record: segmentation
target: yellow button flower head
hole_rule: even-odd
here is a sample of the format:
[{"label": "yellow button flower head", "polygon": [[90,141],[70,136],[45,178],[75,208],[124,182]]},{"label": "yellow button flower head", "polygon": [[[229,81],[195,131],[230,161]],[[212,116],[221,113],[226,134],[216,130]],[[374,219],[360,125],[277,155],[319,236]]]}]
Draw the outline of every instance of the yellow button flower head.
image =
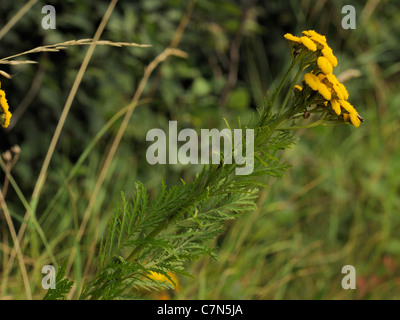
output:
[{"label": "yellow button flower head", "polygon": [[340,105],[349,113],[351,114],[353,113],[357,114],[357,112],[353,106],[348,102],[344,100],[339,100]]},{"label": "yellow button flower head", "polygon": [[308,50],[312,51],[316,51],[317,49],[317,48],[316,44],[307,37],[303,36],[304,37],[300,37],[301,42]]},{"label": "yellow button flower head", "polygon": [[294,86],[294,91],[297,92],[301,92],[303,88],[301,86],[297,85]]},{"label": "yellow button flower head", "polygon": [[286,39],[293,44],[300,44],[302,43],[299,37],[293,35],[289,33],[286,33],[284,36],[285,40]]},{"label": "yellow button flower head", "polygon": [[322,56],[320,56],[319,58],[318,56],[317,62],[318,66],[324,74],[332,74],[333,68],[333,67],[329,60],[326,58]]},{"label": "yellow button flower head", "polygon": [[327,42],[326,37],[320,34],[314,30],[304,30],[306,31],[302,31],[303,35],[310,37],[315,37],[319,38],[326,43]]},{"label": "yellow button flower head", "polygon": [[341,114],[341,110],[340,103],[335,99],[333,99],[330,101],[332,108],[337,115],[340,115]]},{"label": "yellow button flower head", "polygon": [[357,127],[361,126],[359,125],[365,120],[356,112],[353,112],[349,113],[343,113],[343,120],[345,123],[349,123],[353,124],[353,126]]},{"label": "yellow button flower head", "polygon": [[321,51],[324,57],[328,59],[334,68],[335,67],[338,65],[337,59],[334,55],[332,50],[329,46],[325,46]]},{"label": "yellow button flower head", "polygon": [[167,273],[168,277],[160,273],[159,273],[151,271],[150,272],[148,275],[149,278],[157,282],[163,282],[171,285],[175,287],[176,290],[181,290],[181,286],[180,286],[177,278],[175,274],[171,272],[169,272]]},{"label": "yellow button flower head", "polygon": [[10,112],[7,112],[4,116],[4,118],[2,126],[5,128],[7,128],[9,126],[12,115]]},{"label": "yellow button flower head", "polygon": [[0,104],[3,110],[3,113],[7,113],[9,111],[9,107],[7,101],[5,97],[5,92],[2,90],[0,90]]},{"label": "yellow button flower head", "polygon": [[340,100],[346,100],[344,95],[342,89],[339,87],[340,83],[334,74],[327,74],[325,78],[327,82],[328,86],[328,87],[332,89],[332,93]]},{"label": "yellow button flower head", "polygon": [[309,37],[318,47],[318,49],[321,49],[328,45],[327,44],[326,37],[320,34],[313,30],[308,30],[302,32],[305,36]]},{"label": "yellow button flower head", "polygon": [[357,113],[350,113],[349,117],[351,122],[355,127],[359,127],[361,123],[361,120],[359,118]]},{"label": "yellow button flower head", "polygon": [[302,34],[306,36],[310,37],[312,36],[311,32],[314,30],[306,30],[302,31]]},{"label": "yellow button flower head", "polygon": [[339,82],[335,75],[332,73],[330,74],[326,74],[326,78],[332,86],[333,85],[338,85]]},{"label": "yellow button flower head", "polygon": [[347,123],[351,122],[350,121],[350,118],[348,113],[343,113],[343,121]]},{"label": "yellow button flower head", "polygon": [[338,99],[339,100],[346,100],[345,97],[337,84],[332,86],[332,89],[334,93]]},{"label": "yellow button flower head", "polygon": [[343,95],[345,100],[348,100],[349,96],[348,92],[346,88],[342,83],[338,82],[338,86]]},{"label": "yellow button flower head", "polygon": [[328,88],[324,83],[319,83],[317,91],[328,101],[331,100],[331,93]]},{"label": "yellow button flower head", "polygon": [[316,44],[319,49],[323,49],[324,47],[328,46],[326,42],[327,41],[325,41],[319,37],[317,37],[313,36],[309,38]]},{"label": "yellow button flower head", "polygon": [[304,80],[306,83],[312,90],[317,91],[319,86],[320,82],[317,76],[313,74],[309,73],[306,73],[304,77]]},{"label": "yellow button flower head", "polygon": [[2,112],[0,116],[0,121],[3,127],[6,128],[9,126],[11,117],[12,115],[9,110],[9,106],[5,96],[5,92],[2,90],[0,90],[0,105],[3,110],[3,114]]}]

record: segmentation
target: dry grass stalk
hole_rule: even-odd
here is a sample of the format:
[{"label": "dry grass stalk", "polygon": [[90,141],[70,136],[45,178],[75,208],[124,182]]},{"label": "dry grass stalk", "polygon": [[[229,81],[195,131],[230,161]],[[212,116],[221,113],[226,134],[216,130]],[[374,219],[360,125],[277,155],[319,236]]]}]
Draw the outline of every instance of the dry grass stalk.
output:
[{"label": "dry grass stalk", "polygon": [[36,48],[20,53],[1,59],[0,60],[0,64],[14,64],[33,63],[37,63],[34,61],[23,61],[9,60],[17,57],[33,53],[48,52],[56,52],[67,49],[69,46],[86,45],[104,45],[118,47],[151,47],[151,45],[143,44],[139,44],[131,42],[115,42],[107,40],[102,40],[94,41],[90,38],[86,38],[88,39],[71,40],[60,43],[49,45],[36,47]]}]

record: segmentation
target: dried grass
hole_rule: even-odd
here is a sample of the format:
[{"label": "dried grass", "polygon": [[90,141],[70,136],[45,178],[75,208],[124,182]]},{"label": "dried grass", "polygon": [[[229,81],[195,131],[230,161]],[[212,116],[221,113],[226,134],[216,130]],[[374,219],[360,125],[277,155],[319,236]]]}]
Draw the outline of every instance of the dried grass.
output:
[{"label": "dried grass", "polygon": [[48,52],[57,52],[61,50],[64,50],[71,46],[84,45],[102,45],[118,47],[139,47],[143,48],[147,47],[151,47],[151,45],[143,44],[139,44],[131,42],[116,42],[105,40],[94,41],[90,38],[86,38],[88,39],[71,40],[60,43],[44,46],[40,46],[30,50],[7,57],[0,60],[0,64],[16,65],[37,63],[36,61],[28,60],[10,60],[24,55],[35,53]]}]

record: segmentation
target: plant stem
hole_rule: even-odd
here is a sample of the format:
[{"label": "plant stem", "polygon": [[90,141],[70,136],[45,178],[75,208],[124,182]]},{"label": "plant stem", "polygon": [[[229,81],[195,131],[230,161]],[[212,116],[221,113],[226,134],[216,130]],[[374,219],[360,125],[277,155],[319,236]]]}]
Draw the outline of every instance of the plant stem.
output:
[{"label": "plant stem", "polygon": [[272,98],[271,106],[273,106],[274,105],[279,94],[287,80],[294,67],[298,61],[299,56],[297,56],[292,62],[280,85]]},{"label": "plant stem", "polygon": [[300,67],[288,90],[284,101],[278,114],[281,114],[285,108],[288,101],[291,95],[293,88],[299,77],[304,70],[304,68]]}]

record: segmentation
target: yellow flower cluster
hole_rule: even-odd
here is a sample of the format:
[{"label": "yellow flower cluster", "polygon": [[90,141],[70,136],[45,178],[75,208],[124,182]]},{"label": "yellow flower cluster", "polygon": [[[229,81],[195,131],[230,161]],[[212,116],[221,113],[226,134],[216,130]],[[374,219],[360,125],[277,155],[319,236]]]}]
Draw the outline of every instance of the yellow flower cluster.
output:
[{"label": "yellow flower cluster", "polygon": [[[9,126],[11,117],[12,115],[9,110],[9,106],[5,96],[5,92],[2,90],[0,90],[0,105],[3,111],[4,112],[0,112],[0,122],[4,128],[7,128]],[[1,82],[0,84],[1,86]]]},{"label": "yellow flower cluster", "polygon": [[[324,99],[323,105],[329,107],[338,115],[342,115],[344,122],[351,122],[356,128],[360,125],[363,119],[357,112],[355,108],[347,101],[349,97],[348,91],[344,85],[340,83],[333,73],[333,68],[337,66],[338,62],[331,49],[328,45],[325,37],[313,30],[303,31],[303,37],[297,37],[288,33],[283,36],[289,41],[289,44],[297,49],[305,49],[312,52],[316,59],[316,63],[314,69],[310,72],[305,74],[304,79],[305,84],[313,91],[318,92]],[[295,88],[295,90],[300,91],[301,87]]]}]

